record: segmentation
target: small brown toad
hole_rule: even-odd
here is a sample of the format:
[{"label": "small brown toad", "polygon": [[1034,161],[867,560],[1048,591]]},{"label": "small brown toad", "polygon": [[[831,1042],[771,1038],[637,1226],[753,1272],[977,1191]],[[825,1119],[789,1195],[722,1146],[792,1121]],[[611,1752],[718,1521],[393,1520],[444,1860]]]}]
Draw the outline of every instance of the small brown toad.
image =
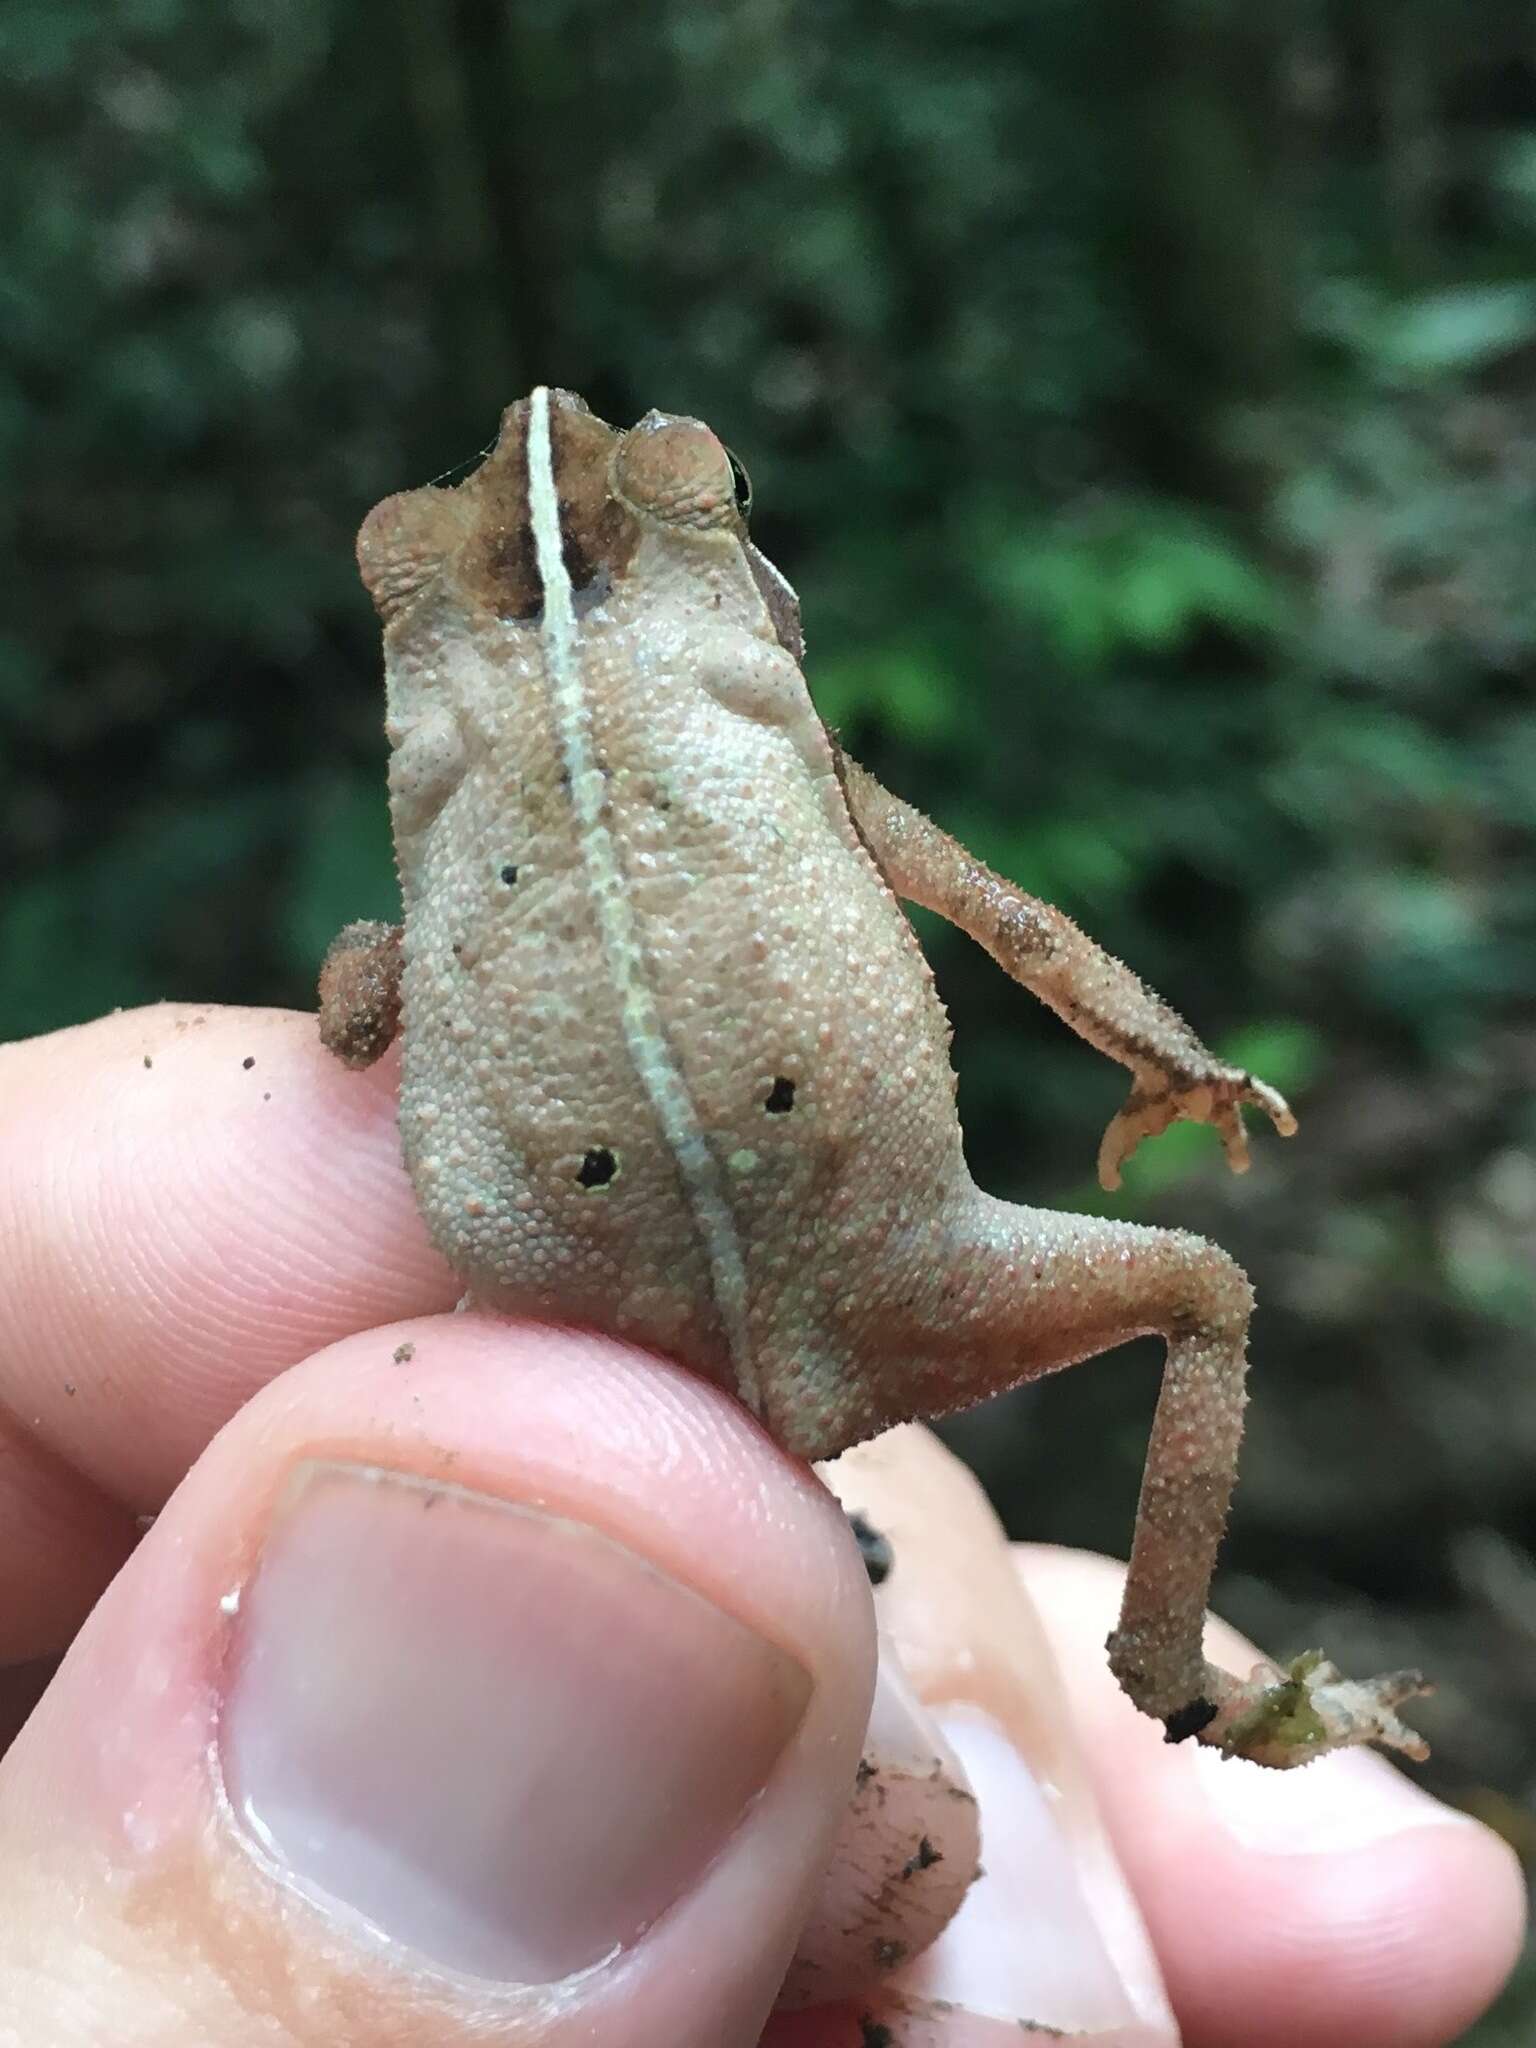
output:
[{"label": "small brown toad", "polygon": [[938,1415],[1151,1331],[1168,1351],[1111,1665],[1134,1702],[1169,1730],[1277,1766],[1373,1739],[1424,1754],[1393,1708],[1422,1687],[1415,1673],[1354,1685],[1318,1658],[1238,1679],[1205,1663],[1201,1626],[1241,1437],[1250,1286],[1225,1253],[1188,1234],[1004,1204],[975,1188],[963,1161],[945,1015],[899,897],[948,916],[1094,1046],[1130,1068],[1131,1092],[1099,1151],[1106,1186],[1137,1143],[1183,1117],[1215,1125],[1235,1169],[1248,1164],[1240,1112],[1253,1104],[1289,1134],[1295,1119],[1272,1088],[1214,1059],[1178,1016],[1064,916],[992,872],[842,753],[810,701],[795,593],[749,540],[740,470],[706,425],[653,412],[626,433],[602,423],[573,395],[541,388],[506,412],[495,452],[464,484],[391,496],[363,524],[358,560],[384,624],[392,817],[404,898],[404,927],[350,926],[331,948],[322,979],[322,1034],[341,1058],[366,1065],[401,1031],[403,1152],[429,1229],[478,1308],[589,1324],[660,1349],[734,1391],[790,1451],[821,1459],[900,1420]]}]

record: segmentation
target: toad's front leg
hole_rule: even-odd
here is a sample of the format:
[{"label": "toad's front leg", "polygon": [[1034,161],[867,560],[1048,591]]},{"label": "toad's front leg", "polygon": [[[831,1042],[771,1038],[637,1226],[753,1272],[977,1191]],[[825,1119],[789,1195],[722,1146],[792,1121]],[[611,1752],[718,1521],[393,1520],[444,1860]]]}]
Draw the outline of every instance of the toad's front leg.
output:
[{"label": "toad's front leg", "polygon": [[319,1021],[322,1044],[351,1068],[365,1068],[379,1059],[398,1034],[401,1011],[401,928],[376,922],[358,922],[345,927],[330,944],[321,968],[319,986]]},{"label": "toad's front leg", "polygon": [[993,871],[919,812],[889,792],[844,754],[839,757],[844,793],[853,818],[894,892],[953,921],[1088,1042],[1130,1069],[1133,1081],[1128,1099],[1105,1133],[1098,1155],[1099,1178],[1107,1189],[1119,1187],[1121,1167],[1139,1143],[1184,1118],[1215,1127],[1233,1170],[1244,1171],[1249,1163],[1241,1112],[1246,1104],[1264,1112],[1284,1136],[1295,1133],[1296,1120],[1278,1091],[1212,1055],[1187,1023],[1128,968],[1097,945],[1064,914]]},{"label": "toad's front leg", "polygon": [[1300,1764],[1331,1750],[1375,1741],[1421,1759],[1428,1751],[1394,1708],[1426,1688],[1416,1672],[1351,1684],[1318,1655],[1239,1678],[1207,1663],[1202,1649],[1206,1604],[1235,1475],[1242,1425],[1251,1288],[1238,1266],[1217,1247],[1185,1233],[1012,1207],[970,1189],[900,1257],[905,1272],[918,1260],[938,1276],[913,1303],[926,1327],[908,1332],[915,1358],[907,1414],[933,1407],[939,1386],[967,1401],[1111,1348],[1140,1334],[1158,1333],[1168,1346],[1163,1381],[1147,1455],[1121,1615],[1109,1643],[1111,1668],[1138,1708],[1162,1720],[1172,1741],[1192,1736],[1225,1752],[1280,1768]]}]

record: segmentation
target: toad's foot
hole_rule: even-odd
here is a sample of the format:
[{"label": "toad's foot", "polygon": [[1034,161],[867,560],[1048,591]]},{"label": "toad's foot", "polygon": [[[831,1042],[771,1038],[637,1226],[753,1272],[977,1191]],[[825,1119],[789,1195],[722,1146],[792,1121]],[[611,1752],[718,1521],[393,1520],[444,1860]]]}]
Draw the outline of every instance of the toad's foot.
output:
[{"label": "toad's foot", "polygon": [[1235,1173],[1247,1171],[1250,1161],[1241,1108],[1246,1103],[1268,1114],[1281,1136],[1293,1136],[1298,1124],[1282,1095],[1244,1070],[1214,1065],[1202,1074],[1185,1076],[1139,1073],[1126,1102],[1105,1132],[1097,1159],[1100,1184],[1109,1191],[1120,1187],[1120,1169],[1143,1139],[1156,1136],[1180,1119],[1212,1125],[1220,1135],[1229,1165]]},{"label": "toad's foot", "polygon": [[1273,1768],[1292,1768],[1337,1749],[1376,1743],[1422,1762],[1430,1755],[1427,1743],[1396,1716],[1396,1706],[1433,1690],[1417,1671],[1404,1671],[1365,1681],[1349,1681],[1318,1651],[1299,1655],[1285,1670],[1265,1663],[1256,1667],[1246,1682],[1213,1670],[1215,1713],[1203,1726],[1178,1728],[1179,1715],[1168,1722],[1170,1741],[1193,1732],[1202,1743]]}]

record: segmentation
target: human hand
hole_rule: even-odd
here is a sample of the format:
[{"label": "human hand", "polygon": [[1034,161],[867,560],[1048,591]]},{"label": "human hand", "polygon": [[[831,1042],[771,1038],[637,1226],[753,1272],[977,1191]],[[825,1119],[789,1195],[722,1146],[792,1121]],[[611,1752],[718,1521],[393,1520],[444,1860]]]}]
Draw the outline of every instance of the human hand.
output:
[{"label": "human hand", "polygon": [[[718,1389],[606,1339],[447,1314],[458,1288],[427,1245],[397,1156],[391,1065],[350,1077],[321,1052],[308,1017],[159,1008],[0,1050],[0,1653],[15,1719],[48,1659],[70,1652],[0,1766],[0,2043],[373,2048],[475,2043],[692,2048],[990,2048],[1033,2020],[1102,2045],[1172,2048],[1166,1981],[1189,2048],[1427,2048],[1450,2041],[1496,1989],[1519,1941],[1520,1883],[1507,1849],[1366,1754],[1337,1757],[1280,1778],[1161,1740],[1112,1685],[1101,1649],[1119,1594],[1111,1566],[1051,1550],[1010,1557],[972,1481],[922,1431],[899,1431],[828,1469],[833,1485],[893,1540],[897,1568],[877,1596],[884,1678],[866,1731],[877,1644],[859,1556],[834,1501]],[[963,1774],[979,1798],[986,1870],[936,1944],[874,1985],[876,1946],[927,1934],[881,1833],[842,1822],[864,1747],[889,1767],[904,1825],[964,1828]],[[763,2023],[798,1941],[797,1987],[846,1965],[867,1945],[870,1989]]]}]

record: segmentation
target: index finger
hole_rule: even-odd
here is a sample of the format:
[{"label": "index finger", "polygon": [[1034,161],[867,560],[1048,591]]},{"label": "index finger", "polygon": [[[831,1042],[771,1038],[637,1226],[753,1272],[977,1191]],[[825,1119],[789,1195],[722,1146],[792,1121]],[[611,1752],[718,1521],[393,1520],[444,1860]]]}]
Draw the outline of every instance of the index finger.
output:
[{"label": "index finger", "polygon": [[[0,1049],[0,1244],[0,1404],[29,1440],[14,1453],[59,1461],[129,1512],[155,1510],[217,1430],[262,1384],[312,1352],[358,1329],[452,1306],[459,1288],[427,1240],[401,1162],[395,1128],[395,1060],[349,1074],[321,1048],[313,1017],[291,1012],[163,1004]],[[8,1506],[0,1477],[0,1527]]]}]

